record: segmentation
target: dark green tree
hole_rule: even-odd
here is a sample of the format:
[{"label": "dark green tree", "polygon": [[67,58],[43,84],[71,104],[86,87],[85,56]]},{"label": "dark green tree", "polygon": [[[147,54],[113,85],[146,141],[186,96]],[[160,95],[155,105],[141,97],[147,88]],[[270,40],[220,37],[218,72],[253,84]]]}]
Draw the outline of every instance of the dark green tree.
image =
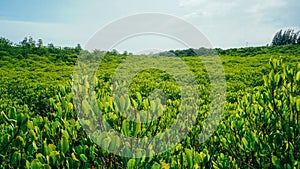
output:
[{"label": "dark green tree", "polygon": [[281,30],[275,34],[274,38],[273,36],[272,45],[275,46],[283,45],[294,44],[300,44],[299,37],[300,39],[299,35],[299,31],[295,33],[293,29],[287,29],[289,30],[285,30],[284,32]]},{"label": "dark green tree", "polygon": [[38,39],[37,46],[38,48],[42,48],[43,47],[43,43],[42,39]]}]

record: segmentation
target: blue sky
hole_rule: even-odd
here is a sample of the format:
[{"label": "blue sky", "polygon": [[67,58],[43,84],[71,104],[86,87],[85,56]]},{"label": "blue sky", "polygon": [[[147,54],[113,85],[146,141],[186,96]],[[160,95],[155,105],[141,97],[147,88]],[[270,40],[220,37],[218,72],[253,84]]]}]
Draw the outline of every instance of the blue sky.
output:
[{"label": "blue sky", "polygon": [[[111,22],[120,18],[140,13],[151,12],[169,14],[181,18],[197,27],[211,42],[214,47],[228,48],[235,47],[244,47],[248,43],[249,46],[257,46],[269,44],[274,34],[280,29],[289,28],[300,29],[300,3],[296,0],[269,0],[267,1],[255,0],[165,0],[161,1],[157,0],[148,1],[134,0],[129,1],[121,0],[53,0],[49,1],[33,0],[0,0],[0,36],[7,38],[15,42],[19,42],[26,36],[31,36],[35,39],[42,38],[45,44],[50,43],[62,46],[75,46],[78,42],[83,46],[95,32]],[[136,51],[148,48],[161,48],[165,49],[176,48],[181,48],[178,45],[156,37],[147,37],[143,38],[130,39],[130,43],[125,43],[116,48],[120,50]],[[139,42],[144,41],[148,42],[143,45]]]}]

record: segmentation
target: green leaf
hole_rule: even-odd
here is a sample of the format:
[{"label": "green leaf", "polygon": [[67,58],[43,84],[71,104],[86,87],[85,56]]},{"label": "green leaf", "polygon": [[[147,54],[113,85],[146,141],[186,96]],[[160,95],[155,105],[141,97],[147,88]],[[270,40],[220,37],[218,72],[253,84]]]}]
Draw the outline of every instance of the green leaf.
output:
[{"label": "green leaf", "polygon": [[227,145],[227,143],[225,142],[227,142],[225,138],[223,137],[221,140],[221,141],[223,145]]},{"label": "green leaf", "polygon": [[195,156],[198,158],[195,158],[199,160],[196,162],[201,163],[204,161],[204,160],[206,156],[203,152],[201,152]]},{"label": "green leaf", "polygon": [[112,136],[112,139],[110,145],[110,149],[111,151],[115,151],[118,150],[121,145],[121,141],[119,137],[117,136]]},{"label": "green leaf", "polygon": [[123,133],[125,136],[129,136],[130,132],[129,126],[130,127],[128,122],[125,118],[125,120],[123,120],[122,125],[122,129]]},{"label": "green leaf", "polygon": [[48,164],[44,164],[43,167],[43,169],[51,169],[51,166]]},{"label": "green leaf", "polygon": [[31,167],[31,163],[27,160],[26,161],[26,168],[30,168]]},{"label": "green leaf", "polygon": [[189,169],[193,168],[193,151],[189,149],[185,149],[186,156],[188,164],[188,168],[191,168]]},{"label": "green leaf", "polygon": [[280,163],[279,159],[275,156],[272,156],[272,163],[276,168],[280,168]]},{"label": "green leaf", "polygon": [[62,136],[66,137],[68,139],[69,138],[69,134],[66,130],[62,130]]},{"label": "green leaf", "polygon": [[137,136],[138,134],[141,130],[141,123],[135,122],[137,123],[133,123],[133,129],[134,127],[133,131],[134,129],[133,133],[134,131],[134,136]]},{"label": "green leaf", "polygon": [[35,132],[33,131],[35,130],[31,130],[29,131],[29,135],[33,140],[37,140],[38,139]]},{"label": "green leaf", "polygon": [[13,165],[19,165],[21,159],[21,155],[20,151],[18,151],[14,152],[14,154],[12,156],[12,161],[11,161]]},{"label": "green leaf", "polygon": [[127,143],[123,149],[122,156],[125,157],[131,157],[132,152],[131,152],[130,148],[130,144]]},{"label": "green leaf", "polygon": [[297,111],[299,111],[300,113],[300,99],[299,97],[296,101],[296,107]]},{"label": "green leaf", "polygon": [[296,80],[296,82],[300,83],[300,71],[298,72],[297,72],[295,80]]},{"label": "green leaf", "polygon": [[18,122],[14,119],[9,119],[6,114],[5,114],[2,110],[0,115],[3,116],[6,121],[11,122]]},{"label": "green leaf", "polygon": [[143,100],[142,101],[142,96],[140,92],[136,92],[136,94],[137,100],[139,104],[142,104]]},{"label": "green leaf", "polygon": [[61,144],[60,142],[61,146],[61,151],[65,154],[69,149],[69,141],[67,137],[65,136],[63,136],[61,140]]},{"label": "green leaf", "polygon": [[34,169],[40,169],[41,165],[42,165],[38,159],[34,159],[31,163],[31,168]]},{"label": "green leaf", "polygon": [[246,148],[248,148],[248,142],[243,136],[242,140],[243,146]]},{"label": "green leaf", "polygon": [[[91,114],[91,113],[94,114],[94,113],[88,101],[87,100],[83,100],[82,102],[83,114],[87,116]],[[92,126],[87,126],[90,127]]]},{"label": "green leaf", "polygon": [[74,151],[71,155],[71,156],[73,160],[78,162],[79,161],[75,155]]},{"label": "green leaf", "polygon": [[23,138],[24,137],[18,136],[17,135],[16,141],[17,139],[17,144],[23,147],[24,145],[25,147],[25,142]]},{"label": "green leaf", "polygon": [[111,142],[111,138],[109,137],[106,138],[102,140],[103,149],[108,150],[109,147]]},{"label": "green leaf", "polygon": [[88,162],[88,158],[83,154],[79,154],[81,155],[79,156],[82,161],[84,162]]},{"label": "green leaf", "polygon": [[35,151],[39,150],[38,149],[38,148],[35,141],[34,142],[33,140],[32,145]]},{"label": "green leaf", "polygon": [[134,169],[135,167],[135,163],[136,163],[135,159],[130,159],[127,164],[127,168],[130,169]]},{"label": "green leaf", "polygon": [[160,163],[159,165],[156,161],[152,166],[151,169],[160,169]]},{"label": "green leaf", "polygon": [[34,126],[32,121],[28,120],[27,123],[27,127],[30,129],[34,129]]},{"label": "green leaf", "polygon": [[218,164],[214,161],[212,161],[213,165],[213,168],[215,169],[219,169]]},{"label": "green leaf", "polygon": [[60,154],[58,151],[52,151],[49,156],[50,158],[51,160],[52,158],[52,163],[56,165],[58,164],[58,161]]},{"label": "green leaf", "polygon": [[45,157],[44,156],[43,154],[39,153],[36,154],[36,159],[37,159],[41,162],[43,162]]},{"label": "green leaf", "polygon": [[291,169],[293,168],[289,165],[291,164],[285,164],[283,168],[286,169]]},{"label": "green leaf", "polygon": [[51,152],[56,150],[56,145],[52,144],[49,144],[47,147],[47,149],[50,155]]}]

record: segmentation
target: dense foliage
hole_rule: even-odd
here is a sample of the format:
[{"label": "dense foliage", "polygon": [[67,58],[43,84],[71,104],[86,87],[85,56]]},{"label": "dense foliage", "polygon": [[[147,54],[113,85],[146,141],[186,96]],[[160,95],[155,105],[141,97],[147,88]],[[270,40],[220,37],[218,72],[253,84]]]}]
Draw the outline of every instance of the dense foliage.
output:
[{"label": "dense foliage", "polygon": [[[127,146],[124,156],[136,151],[134,144],[128,144],[124,142],[117,142],[119,136],[109,132],[101,133],[115,139],[99,139],[96,144],[85,132],[81,124],[97,134],[97,129],[86,121],[79,121],[75,112],[76,106],[78,102],[73,97],[71,76],[74,69],[74,63],[78,53],[74,50],[65,56],[74,55],[73,59],[60,59],[66,51],[62,48],[56,48],[58,53],[37,53],[34,49],[39,47],[30,48],[22,55],[24,47],[7,44],[11,48],[5,47],[1,48],[0,62],[0,74],[1,78],[0,91],[0,168],[154,168],[271,168],[300,168],[300,162],[300,126],[300,62],[298,46],[264,47],[226,50],[220,57],[225,70],[227,83],[227,101],[220,124],[212,136],[205,143],[199,144],[200,135],[210,102],[210,89],[204,65],[198,57],[182,56],[181,58],[189,67],[196,78],[200,94],[200,103],[204,106],[199,107],[196,124],[190,129],[188,134],[182,141],[167,152],[149,158],[127,158],[108,153],[105,149],[117,149],[122,146]],[[144,137],[152,136],[165,131],[176,118],[181,102],[178,88],[172,77],[165,72],[155,69],[147,69],[136,75],[130,85],[130,99],[113,102],[110,91],[112,78],[115,70],[128,56],[114,53],[106,56],[100,65],[94,89],[89,89],[88,85],[80,90],[92,90],[96,92],[98,106],[105,118],[112,127],[123,135],[129,136]],[[134,123],[119,114],[130,101],[134,107],[140,110],[162,107],[161,102],[151,102],[148,97],[153,89],[159,89],[164,92],[167,98],[166,104],[160,117],[151,123]],[[169,62],[168,57],[164,57],[165,63]],[[19,54],[24,57],[18,59]],[[86,77],[82,77],[83,83]]]}]

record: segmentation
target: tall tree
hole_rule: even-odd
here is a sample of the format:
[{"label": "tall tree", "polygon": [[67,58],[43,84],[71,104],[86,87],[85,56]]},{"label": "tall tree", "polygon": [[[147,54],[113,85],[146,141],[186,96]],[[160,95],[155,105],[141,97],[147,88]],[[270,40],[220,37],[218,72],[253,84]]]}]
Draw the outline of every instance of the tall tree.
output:
[{"label": "tall tree", "polygon": [[276,33],[272,41],[272,45],[277,46],[277,45],[281,45],[282,34],[282,30],[280,30],[280,31]]},{"label": "tall tree", "polygon": [[293,29],[289,29],[282,32],[282,30],[281,30],[275,34],[274,38],[273,36],[272,45],[275,46],[291,44],[300,44],[299,37],[300,39],[299,35],[300,35],[299,31],[295,33]]},{"label": "tall tree", "polygon": [[42,48],[43,47],[43,43],[42,39],[38,39],[37,46],[38,48]]}]

